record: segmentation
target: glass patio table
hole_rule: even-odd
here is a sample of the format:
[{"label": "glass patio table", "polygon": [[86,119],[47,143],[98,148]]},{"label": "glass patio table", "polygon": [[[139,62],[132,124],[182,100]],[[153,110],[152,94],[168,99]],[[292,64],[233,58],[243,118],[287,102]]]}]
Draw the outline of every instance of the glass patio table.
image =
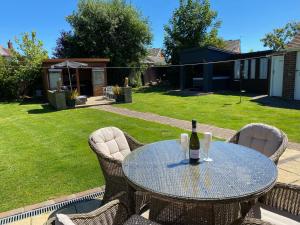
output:
[{"label": "glass patio table", "polygon": [[[185,211],[188,207],[195,208],[200,207],[197,215],[202,213],[206,214],[204,219],[198,219],[199,224],[215,224],[220,222],[225,216],[220,212],[232,211],[236,211],[234,220],[238,220],[246,215],[257,198],[263,195],[271,189],[275,184],[277,177],[277,167],[270,159],[253,149],[230,143],[217,141],[212,143],[210,148],[209,155],[214,161],[208,162],[201,161],[195,165],[189,164],[186,151],[181,146],[178,140],[167,140],[146,145],[135,150],[124,159],[122,166],[125,177],[129,184],[130,206],[132,211],[135,207],[133,198],[135,190],[140,190],[148,192],[152,198],[162,200],[154,206],[154,199],[152,205],[152,212],[150,211],[150,217],[157,220],[159,216],[159,210],[165,210],[168,204],[172,208],[174,203],[178,207],[182,206]],[[220,217],[218,222],[216,222],[216,216]],[[197,222],[188,222],[191,224],[197,224]],[[174,220],[172,224],[177,224]]]}]

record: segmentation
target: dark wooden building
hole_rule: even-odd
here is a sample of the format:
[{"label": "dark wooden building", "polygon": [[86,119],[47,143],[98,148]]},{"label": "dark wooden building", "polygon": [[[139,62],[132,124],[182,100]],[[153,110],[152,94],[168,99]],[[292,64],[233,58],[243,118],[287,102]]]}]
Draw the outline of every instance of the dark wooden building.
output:
[{"label": "dark wooden building", "polygon": [[186,65],[181,67],[180,78],[180,85],[181,89],[195,89],[206,92],[222,90],[231,90],[235,91],[241,88],[249,92],[267,94],[269,89],[270,65],[269,57],[274,52],[270,51],[264,51],[248,53],[241,53],[234,51],[226,50],[213,47],[208,47],[204,48],[200,48],[188,49],[181,52],[180,57],[180,64]]},{"label": "dark wooden building", "polygon": [[[57,87],[57,80],[61,79],[63,86],[70,88],[71,84],[73,89],[77,89],[81,95],[94,96],[98,96],[103,95],[103,87],[107,86],[107,74],[105,68],[110,59],[96,58],[71,58],[69,59],[48,59],[44,61],[42,65],[44,73],[43,74],[43,81],[44,91],[51,90],[55,90]],[[82,63],[86,65],[86,66],[78,68],[54,68],[53,66],[59,63],[67,62],[65,61],[71,62]]]}]

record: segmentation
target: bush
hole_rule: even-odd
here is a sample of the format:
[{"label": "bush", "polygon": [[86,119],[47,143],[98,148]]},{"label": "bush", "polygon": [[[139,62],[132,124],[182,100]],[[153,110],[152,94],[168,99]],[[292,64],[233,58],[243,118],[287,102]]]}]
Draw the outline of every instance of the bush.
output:
[{"label": "bush", "polygon": [[11,57],[8,59],[0,58],[0,98],[4,99],[19,98],[17,97],[28,95],[37,84],[41,77],[42,71],[42,61],[47,58],[47,52],[43,48],[42,42],[36,39],[36,33],[34,32],[22,34],[21,40],[16,39],[17,49],[11,49]]}]

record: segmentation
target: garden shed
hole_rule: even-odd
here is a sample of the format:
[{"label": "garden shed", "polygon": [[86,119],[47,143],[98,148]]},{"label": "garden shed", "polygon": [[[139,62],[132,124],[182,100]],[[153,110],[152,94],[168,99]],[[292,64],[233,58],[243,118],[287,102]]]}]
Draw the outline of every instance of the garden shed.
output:
[{"label": "garden shed", "polygon": [[[232,59],[237,53],[213,47],[206,47],[204,48],[196,48],[183,50],[180,55],[180,64],[184,64],[187,66],[181,66],[180,71],[180,88],[183,89],[191,88],[206,91],[218,90],[223,89],[228,89],[230,85],[230,79],[233,72],[233,62],[225,63],[218,63],[214,64],[211,62],[215,62],[226,61]],[[205,64],[198,64],[203,63]]]},{"label": "garden shed", "polygon": [[[62,85],[70,89],[77,89],[80,95],[93,96],[99,96],[103,95],[103,87],[107,87],[107,78],[106,65],[111,60],[104,58],[71,58],[67,59],[48,59],[43,62],[43,83],[45,94],[49,90],[53,90],[57,89],[57,83],[60,79],[62,81]],[[63,64],[71,66],[57,66],[55,65]],[[79,65],[77,66],[72,66],[73,65]]]}]

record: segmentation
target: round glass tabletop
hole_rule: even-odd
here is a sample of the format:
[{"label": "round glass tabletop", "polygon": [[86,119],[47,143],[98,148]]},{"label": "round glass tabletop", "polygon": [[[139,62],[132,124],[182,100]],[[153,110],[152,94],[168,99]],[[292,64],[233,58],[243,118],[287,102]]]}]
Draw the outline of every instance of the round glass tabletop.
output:
[{"label": "round glass tabletop", "polygon": [[267,191],[275,184],[277,177],[277,167],[271,160],[262,154],[252,149],[239,145],[218,141],[211,144],[209,155],[213,160],[212,162],[205,162],[200,160],[199,164],[195,165],[190,165],[186,153],[177,140],[168,140],[149,144],[137,149],[127,156],[123,162],[122,166],[125,176],[131,184],[139,188],[153,193],[172,198],[208,201],[219,201],[226,200],[245,199],[263,194]]}]

